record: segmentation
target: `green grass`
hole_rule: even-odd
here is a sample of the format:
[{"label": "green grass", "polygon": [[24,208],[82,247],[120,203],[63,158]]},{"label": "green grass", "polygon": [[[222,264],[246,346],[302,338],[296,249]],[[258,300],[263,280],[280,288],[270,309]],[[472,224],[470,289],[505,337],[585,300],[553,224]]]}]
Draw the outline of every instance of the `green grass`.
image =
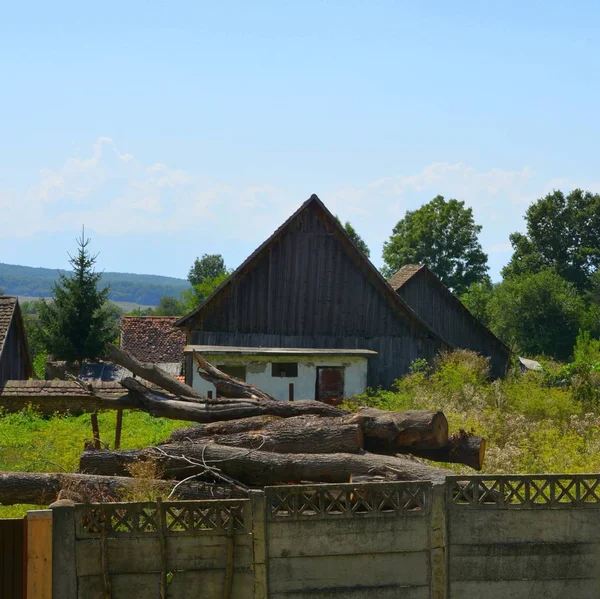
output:
[{"label": "green grass", "polygon": [[[90,418],[89,414],[79,416],[61,415],[45,418],[30,410],[17,413],[0,415],[0,471],[49,472],[77,472],[79,457],[84,448],[84,443],[92,437]],[[145,413],[125,410],[123,414],[123,424],[121,442],[121,449],[140,448],[156,444],[166,439],[174,429],[186,426],[188,423],[160,418],[155,418]],[[99,413],[99,427],[101,439],[112,447],[114,440],[116,417],[115,410]],[[21,517],[27,509],[40,509],[35,506],[0,506],[0,518]]]}]

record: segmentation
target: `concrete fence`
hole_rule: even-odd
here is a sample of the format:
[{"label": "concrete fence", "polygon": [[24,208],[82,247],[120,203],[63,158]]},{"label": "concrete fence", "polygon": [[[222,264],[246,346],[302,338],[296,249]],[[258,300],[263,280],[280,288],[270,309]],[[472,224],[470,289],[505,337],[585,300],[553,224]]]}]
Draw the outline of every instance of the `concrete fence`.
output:
[{"label": "concrete fence", "polygon": [[385,483],[271,487],[242,500],[98,504],[58,507],[53,510],[52,597],[62,599],[139,599],[196,597],[227,599],[279,599],[372,598],[441,599],[483,596],[487,599],[564,598],[584,599],[600,597],[600,475],[558,476],[481,476],[449,478],[444,486],[427,483]]}]

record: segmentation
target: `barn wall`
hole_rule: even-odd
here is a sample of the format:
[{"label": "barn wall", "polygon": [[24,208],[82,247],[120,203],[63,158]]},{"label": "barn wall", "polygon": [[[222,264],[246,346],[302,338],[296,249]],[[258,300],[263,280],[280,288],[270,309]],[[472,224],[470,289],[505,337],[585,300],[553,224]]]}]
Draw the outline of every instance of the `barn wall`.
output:
[{"label": "barn wall", "polygon": [[449,343],[458,348],[470,349],[491,358],[491,368],[493,377],[499,377],[504,375],[508,366],[509,354],[506,348],[500,344],[493,334],[470,314],[450,292],[446,289],[430,274],[423,270],[416,274],[399,289],[398,293],[414,311]]},{"label": "barn wall", "polygon": [[355,256],[357,251],[320,208],[311,205],[297,215],[269,246],[210,301],[187,325],[194,330],[191,343],[200,344],[330,348],[363,348],[377,350],[380,356],[369,361],[369,386],[390,386],[397,377],[407,372],[411,362],[418,357],[432,359],[441,346],[440,342],[405,309],[396,302],[391,291],[377,277],[368,263],[360,256]]},{"label": "barn wall", "polygon": [[28,378],[28,374],[27,370],[28,364],[28,357],[21,338],[17,319],[13,317],[12,321],[7,334],[0,359],[0,381],[13,380],[23,380]]}]

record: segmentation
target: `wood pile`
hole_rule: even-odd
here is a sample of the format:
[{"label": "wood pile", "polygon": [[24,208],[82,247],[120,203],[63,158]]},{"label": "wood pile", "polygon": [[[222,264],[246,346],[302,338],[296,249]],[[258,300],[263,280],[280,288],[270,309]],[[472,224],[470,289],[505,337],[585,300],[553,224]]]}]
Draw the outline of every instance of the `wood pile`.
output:
[{"label": "wood pile", "polygon": [[48,503],[59,495],[76,501],[87,500],[92,495],[117,499],[126,498],[139,479],[133,477],[141,468],[153,474],[143,482],[155,493],[181,498],[236,497],[250,489],[279,484],[393,480],[420,480],[443,481],[450,471],[434,467],[417,458],[449,463],[462,463],[480,471],[484,460],[485,440],[462,432],[449,436],[447,419],[441,411],[412,410],[392,412],[367,407],[355,413],[314,400],[278,401],[254,386],[228,376],[195,354],[200,375],[217,387],[219,398],[207,398],[154,365],[141,362],[112,344],[109,348],[110,359],[140,377],[123,379],[124,395],[117,400],[100,395],[91,385],[81,384],[98,403],[108,409],[136,408],[157,416],[194,422],[194,426],[178,429],[163,444],[138,450],[119,451],[99,448],[100,443],[88,444],[80,456],[80,474],[46,474],[0,473],[0,504],[23,503]]}]

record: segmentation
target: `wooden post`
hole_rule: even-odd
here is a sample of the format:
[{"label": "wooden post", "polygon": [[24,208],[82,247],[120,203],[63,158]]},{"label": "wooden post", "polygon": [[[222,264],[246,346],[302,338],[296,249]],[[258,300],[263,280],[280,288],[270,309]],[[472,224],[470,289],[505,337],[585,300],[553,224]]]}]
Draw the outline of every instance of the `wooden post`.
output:
[{"label": "wooden post", "polygon": [[94,446],[97,450],[101,449],[100,436],[99,430],[98,417],[97,412],[91,413],[91,420],[93,439]]},{"label": "wooden post", "polygon": [[117,410],[116,421],[115,438],[114,445],[114,449],[117,450],[120,448],[121,436],[122,429],[123,411],[122,409]]},{"label": "wooden post", "polygon": [[289,401],[294,401],[294,383],[289,383]]},{"label": "wooden post", "polygon": [[74,507],[67,505],[52,508],[52,540],[53,552],[52,575],[53,599],[77,599],[78,592],[77,585],[76,556],[76,540]]},{"label": "wooden post", "polygon": [[27,511],[27,597],[38,599],[52,599],[52,510]]}]

